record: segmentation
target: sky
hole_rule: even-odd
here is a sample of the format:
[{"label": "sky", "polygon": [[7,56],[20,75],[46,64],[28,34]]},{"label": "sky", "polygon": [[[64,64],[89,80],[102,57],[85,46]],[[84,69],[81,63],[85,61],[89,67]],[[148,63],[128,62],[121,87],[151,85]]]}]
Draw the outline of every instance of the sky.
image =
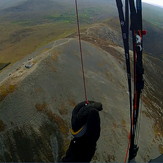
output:
[{"label": "sky", "polygon": [[141,0],[144,2],[151,4],[157,5],[163,7],[163,0]]}]

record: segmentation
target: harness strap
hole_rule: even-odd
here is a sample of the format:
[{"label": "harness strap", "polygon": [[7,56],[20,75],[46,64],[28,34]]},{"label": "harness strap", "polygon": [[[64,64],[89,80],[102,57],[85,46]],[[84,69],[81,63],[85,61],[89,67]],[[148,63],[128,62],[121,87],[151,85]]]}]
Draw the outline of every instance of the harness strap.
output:
[{"label": "harness strap", "polygon": [[[142,30],[142,1],[140,0],[136,0],[136,6],[135,4],[135,0],[125,0],[125,15],[124,17],[123,5],[122,0],[116,0],[116,2],[118,10],[120,23],[121,27],[123,42],[125,52],[126,66],[127,75],[128,81],[129,99],[130,103],[130,117],[131,121],[130,136],[126,155],[125,160],[126,163],[128,152],[129,149],[129,161],[135,157],[137,153],[138,149],[137,145],[135,145],[135,141],[134,143],[135,137],[136,128],[139,112],[140,95],[144,87],[144,82],[143,77],[144,71],[142,59],[143,43],[142,45],[143,34],[146,34],[146,32]],[[129,48],[129,6],[130,8],[130,14],[131,24],[130,29],[132,32],[133,47],[134,63],[134,96],[133,105],[132,102],[132,97],[131,76],[130,63]]]},{"label": "harness strap", "polygon": [[84,126],[79,129],[79,130],[75,132],[73,129],[70,129],[71,134],[76,138],[82,137],[86,132],[87,128],[87,126],[85,124]]}]

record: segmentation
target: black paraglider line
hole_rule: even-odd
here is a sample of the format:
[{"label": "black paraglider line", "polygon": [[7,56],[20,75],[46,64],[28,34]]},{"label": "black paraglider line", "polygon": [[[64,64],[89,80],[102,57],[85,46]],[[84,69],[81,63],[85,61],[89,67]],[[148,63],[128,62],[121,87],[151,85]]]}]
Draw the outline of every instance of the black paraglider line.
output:
[{"label": "black paraglider line", "polygon": [[[140,119],[139,122],[139,126],[138,124],[138,120],[140,117],[138,116],[140,111],[139,106],[142,90],[144,86],[143,75],[144,71],[143,73],[142,52],[142,40],[143,32],[145,35],[146,31],[142,31],[142,1],[140,0],[136,0],[136,7],[135,5],[135,1],[133,0],[125,0],[125,19],[124,16],[123,5],[122,0],[116,0],[117,8],[118,8],[119,18],[121,26],[122,35],[125,52],[126,64],[126,68],[128,80],[129,97],[130,101],[130,116],[131,124],[130,131],[128,139],[128,146],[126,152],[125,159],[125,163],[127,162],[127,156],[128,158],[128,162],[136,156],[138,149],[136,142],[138,142],[139,137],[140,123]],[[129,6],[127,5],[130,5],[130,9],[131,25],[130,30],[132,31],[133,47],[134,68],[134,91],[133,106],[131,101],[132,97],[131,80],[130,60],[128,50],[129,52],[129,43],[128,39],[129,35],[129,28],[128,30],[129,22],[129,17],[128,19],[129,13]],[[136,41],[136,36],[139,36],[141,39],[140,45]],[[140,50],[138,48],[140,46]],[[128,156],[129,153],[129,158]]]}]

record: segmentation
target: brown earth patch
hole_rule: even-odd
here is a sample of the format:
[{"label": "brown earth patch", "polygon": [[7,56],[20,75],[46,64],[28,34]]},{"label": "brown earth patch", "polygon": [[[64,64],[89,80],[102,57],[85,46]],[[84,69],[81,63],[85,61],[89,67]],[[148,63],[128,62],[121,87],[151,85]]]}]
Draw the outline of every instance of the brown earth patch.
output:
[{"label": "brown earth patch", "polygon": [[38,111],[43,111],[47,108],[47,104],[45,103],[41,104],[36,104],[35,107],[37,110]]},{"label": "brown earth patch", "polygon": [[67,135],[69,131],[69,129],[65,121],[58,115],[54,113],[50,110],[48,110],[48,105],[45,103],[41,104],[36,104],[35,107],[37,110],[42,112],[46,115],[47,115],[50,120],[51,121],[55,122],[57,125],[59,129],[62,134]]},{"label": "brown earth patch", "polygon": [[126,128],[126,121],[124,120],[121,121],[122,127]]},{"label": "brown earth patch", "polygon": [[62,115],[67,115],[68,114],[68,110],[66,108],[64,104],[61,104],[61,105],[58,110],[60,111],[58,112]]},{"label": "brown earth patch", "polygon": [[76,104],[75,100],[71,99],[69,99],[68,102],[70,106],[75,107],[76,105]]},{"label": "brown earth patch", "polygon": [[0,86],[0,101],[3,101],[6,97],[7,96],[11,93],[13,93],[15,91],[16,87],[16,85],[8,84],[4,83],[4,84]]},{"label": "brown earth patch", "polygon": [[158,104],[158,102],[156,98],[151,95],[154,93],[151,94],[146,87],[145,89],[147,92],[147,96],[142,96],[143,103],[144,103],[147,108],[145,112],[144,110],[143,112],[146,116],[147,117],[153,119],[154,121],[153,129],[155,134],[155,138],[158,139],[161,137],[163,137],[163,124],[162,126],[163,122],[163,114],[160,108],[157,108],[159,107],[154,104]]},{"label": "brown earth patch", "polygon": [[163,145],[161,144],[160,143],[159,148],[160,154],[163,154]]}]

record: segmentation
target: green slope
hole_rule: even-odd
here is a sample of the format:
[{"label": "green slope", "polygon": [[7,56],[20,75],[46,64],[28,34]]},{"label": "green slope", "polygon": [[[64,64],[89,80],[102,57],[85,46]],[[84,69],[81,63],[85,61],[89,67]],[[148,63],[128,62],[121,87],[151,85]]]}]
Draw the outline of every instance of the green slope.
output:
[{"label": "green slope", "polygon": [[[54,40],[66,37],[76,32],[76,18],[75,14],[74,1],[62,0],[21,0],[23,1],[16,0],[15,3],[10,3],[10,0],[4,1],[5,0],[0,0],[0,4],[4,4],[2,6],[7,6],[10,8],[0,9],[0,29],[1,33],[0,42],[0,62],[2,63],[15,62],[30,53],[34,51],[38,48]],[[148,34],[145,38],[145,51],[152,54],[160,57],[163,50],[161,43],[163,35],[162,36],[161,26],[163,18],[162,10],[150,5],[144,4],[144,19],[146,20],[144,23],[144,27],[148,30]],[[111,0],[104,0],[100,1],[94,0],[83,0],[79,2],[79,10],[80,22],[83,27],[94,23],[101,22],[106,19],[110,19],[117,16],[117,11],[115,2]],[[118,31],[119,24],[117,24],[117,21],[113,21],[109,24]]]}]

